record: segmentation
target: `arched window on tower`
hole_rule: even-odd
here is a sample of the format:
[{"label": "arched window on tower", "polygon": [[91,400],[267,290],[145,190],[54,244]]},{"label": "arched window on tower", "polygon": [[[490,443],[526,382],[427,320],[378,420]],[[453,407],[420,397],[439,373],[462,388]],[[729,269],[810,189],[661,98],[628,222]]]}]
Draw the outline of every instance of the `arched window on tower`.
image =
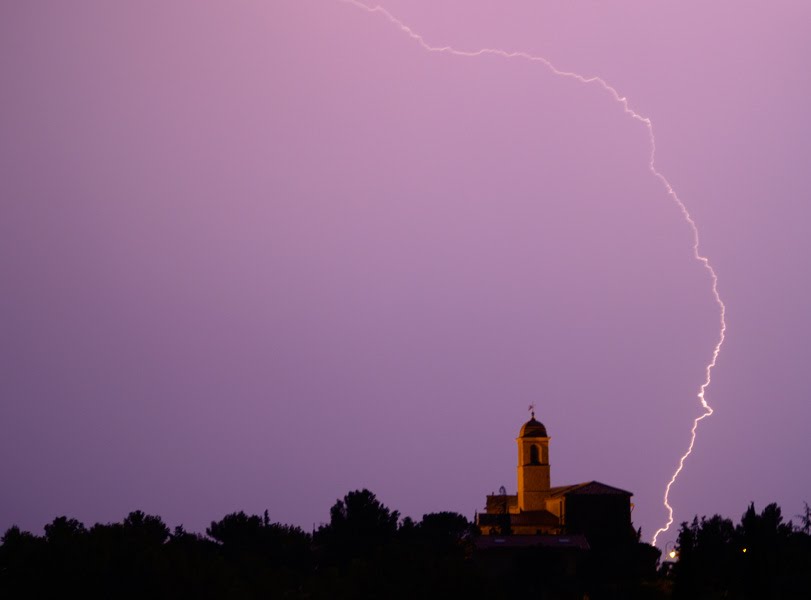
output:
[{"label": "arched window on tower", "polygon": [[540,454],[538,445],[534,444],[530,446],[530,464],[535,465],[540,464]]}]

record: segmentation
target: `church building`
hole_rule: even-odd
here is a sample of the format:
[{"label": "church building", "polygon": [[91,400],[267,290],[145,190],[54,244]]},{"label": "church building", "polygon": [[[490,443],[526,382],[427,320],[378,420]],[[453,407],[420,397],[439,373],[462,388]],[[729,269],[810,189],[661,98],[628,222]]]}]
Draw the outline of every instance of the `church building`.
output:
[{"label": "church building", "polygon": [[596,481],[551,487],[549,448],[550,438],[544,425],[535,418],[534,409],[530,420],[522,426],[518,437],[517,494],[509,496],[502,487],[500,493],[487,495],[485,512],[477,514],[476,522],[483,535],[512,535],[559,536],[582,534],[592,546],[619,543],[636,539],[631,520],[631,493]]}]

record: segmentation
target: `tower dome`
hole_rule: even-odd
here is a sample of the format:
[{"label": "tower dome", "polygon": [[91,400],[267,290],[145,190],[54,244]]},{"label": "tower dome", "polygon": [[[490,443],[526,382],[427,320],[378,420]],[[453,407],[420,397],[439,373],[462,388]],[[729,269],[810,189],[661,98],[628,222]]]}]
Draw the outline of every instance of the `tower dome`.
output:
[{"label": "tower dome", "polygon": [[519,434],[519,438],[532,437],[548,437],[545,426],[540,422],[535,419],[533,411],[532,418],[523,425]]}]

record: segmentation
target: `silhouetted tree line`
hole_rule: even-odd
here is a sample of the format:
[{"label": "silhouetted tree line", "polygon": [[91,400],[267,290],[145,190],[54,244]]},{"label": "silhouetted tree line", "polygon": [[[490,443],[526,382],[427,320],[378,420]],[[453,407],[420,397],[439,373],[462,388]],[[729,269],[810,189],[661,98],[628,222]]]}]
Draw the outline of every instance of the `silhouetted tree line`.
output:
[{"label": "silhouetted tree line", "polygon": [[779,509],[773,504],[758,516],[751,506],[738,528],[718,516],[682,525],[678,545],[681,558],[674,570],[658,570],[659,550],[637,541],[577,554],[574,563],[561,553],[540,548],[509,554],[497,553],[495,562],[475,550],[476,527],[463,516],[452,512],[428,513],[418,523],[383,505],[372,492],[364,490],[350,492],[330,509],[330,520],[312,533],[271,521],[267,511],[261,516],[236,512],[211,523],[203,536],[185,531],[182,526],[170,530],[160,517],[132,511],[121,523],[97,524],[88,529],[77,520],[61,516],[45,526],[43,537],[12,527],[4,533],[0,547],[0,598],[80,597],[87,598],[322,598],[504,598],[518,596],[549,599],[668,598],[672,587],[679,598],[709,598],[732,597],[783,598],[779,594],[805,584],[804,592],[810,590],[809,538],[811,527],[807,510],[803,527],[782,523]]},{"label": "silhouetted tree line", "polygon": [[811,598],[811,509],[806,503],[804,514],[799,515],[799,524],[785,523],[778,504],[769,504],[759,515],[751,503],[736,526],[731,520],[716,515],[682,523],[679,532],[676,550],[679,559],[673,564],[674,594],[675,599],[706,600],[716,599],[773,600]]},{"label": "silhouetted tree line", "polygon": [[330,509],[330,522],[310,534],[299,528],[272,522],[267,512],[262,516],[234,513],[210,524],[204,536],[176,527],[172,532],[159,517],[133,511],[121,523],[97,524],[88,529],[79,521],[61,516],[46,526],[43,537],[12,527],[4,533],[0,550],[0,598],[64,597],[135,598],[309,598],[412,597],[430,592],[448,596],[458,592],[476,596],[476,574],[469,562],[472,526],[464,516],[448,512],[425,515],[419,524],[407,518],[400,521],[399,513],[386,507],[368,490],[350,492]]}]

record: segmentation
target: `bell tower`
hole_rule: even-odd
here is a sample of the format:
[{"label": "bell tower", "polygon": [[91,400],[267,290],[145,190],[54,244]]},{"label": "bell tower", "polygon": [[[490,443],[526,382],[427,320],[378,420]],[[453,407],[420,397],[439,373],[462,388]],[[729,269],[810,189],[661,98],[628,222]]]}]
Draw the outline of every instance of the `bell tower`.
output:
[{"label": "bell tower", "polygon": [[518,507],[520,511],[532,511],[545,510],[551,484],[549,458],[549,443],[550,439],[544,425],[535,419],[534,406],[530,406],[531,419],[523,425],[517,438],[518,452]]}]

